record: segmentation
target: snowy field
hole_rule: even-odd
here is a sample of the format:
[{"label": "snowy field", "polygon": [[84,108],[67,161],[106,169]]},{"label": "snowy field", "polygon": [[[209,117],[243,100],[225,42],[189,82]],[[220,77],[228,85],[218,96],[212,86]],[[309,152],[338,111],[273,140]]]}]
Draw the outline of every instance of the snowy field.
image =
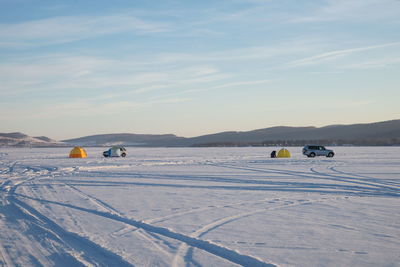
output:
[{"label": "snowy field", "polygon": [[88,159],[68,159],[69,148],[17,149],[0,149],[0,266],[241,266],[400,266],[400,147],[337,147],[335,158],[307,158],[301,155],[301,148],[289,148],[293,156],[289,159],[270,159],[269,155],[273,148],[128,148],[127,158],[103,158],[101,152],[107,148],[87,148]]}]

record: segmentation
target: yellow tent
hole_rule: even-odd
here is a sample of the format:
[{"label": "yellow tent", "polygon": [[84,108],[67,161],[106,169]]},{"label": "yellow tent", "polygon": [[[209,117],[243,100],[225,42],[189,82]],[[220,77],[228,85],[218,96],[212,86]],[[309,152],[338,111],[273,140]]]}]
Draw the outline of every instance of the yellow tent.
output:
[{"label": "yellow tent", "polygon": [[277,158],[290,158],[291,156],[290,152],[287,149],[283,148],[277,153]]},{"label": "yellow tent", "polygon": [[87,153],[86,152],[83,148],[78,146],[79,147],[74,147],[71,151],[69,155],[70,158],[85,158],[87,157]]}]

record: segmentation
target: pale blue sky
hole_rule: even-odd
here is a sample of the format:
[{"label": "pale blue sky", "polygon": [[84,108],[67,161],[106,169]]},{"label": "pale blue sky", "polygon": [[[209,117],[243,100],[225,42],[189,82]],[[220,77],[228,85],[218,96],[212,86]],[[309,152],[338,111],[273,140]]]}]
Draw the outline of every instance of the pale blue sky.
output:
[{"label": "pale blue sky", "polygon": [[240,0],[218,1],[108,1],[0,0],[0,132],[20,131],[34,136],[43,135],[58,139],[105,133],[172,133],[186,137],[231,130],[242,131],[281,125],[298,126],[317,126],[400,119],[400,0]]}]

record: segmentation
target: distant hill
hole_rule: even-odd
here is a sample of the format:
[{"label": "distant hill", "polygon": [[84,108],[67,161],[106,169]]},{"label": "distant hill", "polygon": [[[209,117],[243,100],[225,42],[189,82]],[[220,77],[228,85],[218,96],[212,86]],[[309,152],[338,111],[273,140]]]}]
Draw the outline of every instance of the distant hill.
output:
[{"label": "distant hill", "polygon": [[336,144],[358,144],[371,145],[400,144],[399,140],[395,140],[400,138],[400,120],[391,120],[382,122],[362,124],[342,125],[332,125],[318,128],[316,127],[274,127],[245,132],[227,132],[191,138],[192,144],[203,145],[209,144],[228,143],[238,144],[242,143],[247,144],[271,144],[284,142],[288,144],[301,145],[312,141],[316,143],[322,142]]},{"label": "distant hill", "polygon": [[111,146],[116,145],[150,147],[174,147],[207,146],[244,146],[303,145],[309,143],[332,145],[400,145],[400,120],[387,121],[372,123],[345,125],[331,125],[323,127],[294,127],[282,126],[259,129],[251,131],[235,132],[234,131],[217,133],[190,138],[181,137],[171,134],[156,135],[123,133],[94,135],[61,141],[57,141],[44,136],[32,137],[19,132],[9,133],[0,133],[0,147],[45,147],[68,146],[78,145],[85,146]]},{"label": "distant hill", "polygon": [[162,135],[126,134],[108,134],[88,136],[74,139],[64,140],[63,142],[76,145],[95,146],[109,146],[114,145],[137,146],[150,146],[152,147],[163,146],[245,146],[278,145],[282,144],[287,145],[303,145],[307,143],[321,143],[333,145],[349,144],[358,145],[400,145],[400,120],[391,120],[382,122],[361,124],[343,125],[333,125],[322,127],[293,127],[281,126],[242,132],[224,132],[191,138],[180,137],[170,134]]},{"label": "distant hill", "polygon": [[77,138],[73,139],[63,140],[63,142],[76,145],[87,146],[112,146],[116,145],[133,146],[179,146],[186,138],[176,136],[172,134],[157,135],[143,134],[138,134],[120,133],[118,134],[107,134],[95,135]]},{"label": "distant hill", "polygon": [[57,141],[44,136],[36,137],[32,137],[22,133],[18,132],[13,132],[15,133],[0,133],[0,147],[46,147],[59,146],[63,146],[67,145],[67,144],[60,142]]}]

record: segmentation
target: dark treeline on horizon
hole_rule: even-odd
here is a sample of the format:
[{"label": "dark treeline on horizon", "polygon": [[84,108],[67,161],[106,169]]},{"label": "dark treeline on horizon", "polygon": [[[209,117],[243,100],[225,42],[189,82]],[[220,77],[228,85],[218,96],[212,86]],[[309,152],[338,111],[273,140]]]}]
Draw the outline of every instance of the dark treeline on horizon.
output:
[{"label": "dark treeline on horizon", "polygon": [[245,147],[252,146],[256,147],[269,146],[302,146],[310,144],[322,145],[331,146],[344,146],[348,145],[353,146],[400,146],[400,138],[382,139],[377,138],[375,139],[363,139],[345,140],[335,139],[313,140],[275,140],[259,142],[217,142],[196,144],[192,147]]}]

